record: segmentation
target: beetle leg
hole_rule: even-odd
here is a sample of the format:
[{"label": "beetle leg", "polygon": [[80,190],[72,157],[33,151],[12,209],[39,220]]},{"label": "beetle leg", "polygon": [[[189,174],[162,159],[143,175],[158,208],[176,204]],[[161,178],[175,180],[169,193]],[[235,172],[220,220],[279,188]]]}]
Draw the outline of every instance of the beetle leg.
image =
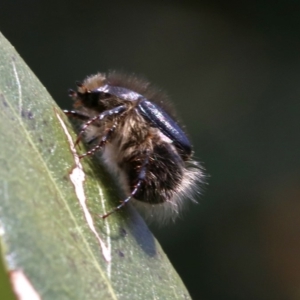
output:
[{"label": "beetle leg", "polygon": [[119,114],[125,111],[126,110],[126,106],[125,105],[121,105],[109,110],[107,110],[96,116],[88,120],[83,126],[77,137],[76,141],[75,142],[75,146],[78,144],[81,139],[82,134],[83,134],[90,125],[99,120],[101,120],[106,117],[111,115],[118,114]]},{"label": "beetle leg", "polygon": [[138,176],[138,179],[137,183],[134,188],[130,194],[126,199],[121,202],[122,203],[107,213],[101,216],[104,220],[106,218],[115,212],[119,210],[127,204],[137,193],[140,189],[142,184],[144,181],[146,177],[147,171],[147,167],[149,163],[150,151],[148,150],[145,151],[146,155],[142,165],[141,166]]},{"label": "beetle leg", "polygon": [[94,154],[97,150],[101,149],[107,142],[111,136],[112,134],[115,130],[117,126],[117,122],[114,123],[114,124],[101,139],[99,143],[96,146],[85,153],[80,155],[79,157],[80,159],[86,156],[90,156]]},{"label": "beetle leg", "polygon": [[90,117],[86,114],[79,111],[67,110],[62,111],[68,116],[69,116],[79,119],[83,121],[86,121],[90,119]]}]

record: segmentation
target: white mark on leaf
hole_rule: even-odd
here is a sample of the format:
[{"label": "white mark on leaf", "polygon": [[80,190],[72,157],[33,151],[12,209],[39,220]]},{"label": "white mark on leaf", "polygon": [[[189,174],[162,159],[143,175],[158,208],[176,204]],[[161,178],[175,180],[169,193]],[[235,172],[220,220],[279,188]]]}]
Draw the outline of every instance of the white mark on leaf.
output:
[{"label": "white mark on leaf", "polygon": [[[107,219],[104,219],[105,223],[107,235],[105,236],[107,237],[106,240],[108,250],[111,254],[111,245],[110,228],[109,223]],[[104,212],[105,210],[105,201],[103,193],[101,188],[98,186],[99,195],[100,197],[103,210]],[[111,278],[111,264],[110,262],[107,266],[107,273],[109,278]]]},{"label": "white mark on leaf", "polygon": [[75,188],[75,192],[84,213],[85,218],[90,229],[93,233],[97,239],[101,247],[103,256],[107,262],[111,262],[111,249],[108,248],[102,240],[97,232],[91,215],[87,207],[86,202],[86,198],[84,190],[84,186],[85,174],[83,170],[82,165],[76,151],[74,143],[70,134],[67,129],[65,124],[57,112],[56,114],[58,119],[61,125],[68,140],[70,147],[72,153],[75,161],[75,166],[70,174],[70,178]]},{"label": "white mark on leaf", "polygon": [[18,300],[40,300],[41,298],[40,296],[34,288],[31,283],[25,275],[22,270],[12,270],[14,271],[10,271],[10,279],[14,292],[16,295]]},{"label": "white mark on leaf", "polygon": [[22,110],[22,89],[20,81],[17,70],[15,64],[14,60],[12,60],[12,64],[14,73],[16,80],[16,81],[18,88],[18,96],[19,100],[18,103],[19,113],[21,116]]}]

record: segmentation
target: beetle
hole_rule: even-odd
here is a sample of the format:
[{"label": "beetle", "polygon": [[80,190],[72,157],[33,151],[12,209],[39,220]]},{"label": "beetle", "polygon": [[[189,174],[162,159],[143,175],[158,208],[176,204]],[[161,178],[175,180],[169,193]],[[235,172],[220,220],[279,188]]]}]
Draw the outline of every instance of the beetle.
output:
[{"label": "beetle", "polygon": [[85,141],[93,146],[85,153],[80,155],[80,158],[93,155],[96,151],[101,150],[102,159],[107,167],[117,178],[120,185],[127,196],[120,204],[102,216],[104,218],[119,210],[133,199],[136,205],[151,216],[158,215],[163,219],[176,217],[179,213],[186,198],[194,199],[195,193],[199,192],[199,185],[203,181],[204,175],[200,164],[193,159],[193,150],[189,140],[170,109],[166,95],[154,87],[147,80],[134,76],[113,71],[106,73],[99,73],[88,77],[82,82],[77,82],[77,91],[70,90],[69,94],[74,100],[74,110],[65,110],[66,115],[82,120],[83,124],[76,140],[76,146],[84,136]]}]

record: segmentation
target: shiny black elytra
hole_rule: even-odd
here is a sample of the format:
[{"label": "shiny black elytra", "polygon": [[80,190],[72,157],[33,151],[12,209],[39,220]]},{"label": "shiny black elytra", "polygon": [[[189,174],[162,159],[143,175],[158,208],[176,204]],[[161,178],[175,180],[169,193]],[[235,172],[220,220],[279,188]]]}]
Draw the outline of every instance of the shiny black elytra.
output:
[{"label": "shiny black elytra", "polygon": [[137,109],[140,111],[141,115],[155,127],[159,128],[167,137],[171,139],[173,143],[183,150],[186,155],[190,155],[192,151],[191,145],[188,139],[185,134],[178,125],[164,110],[148,100],[142,97],[137,105]]},{"label": "shiny black elytra", "polygon": [[160,93],[156,93],[148,83],[133,76],[125,76],[114,72],[107,75],[99,74],[89,77],[82,83],[77,83],[78,91],[70,90],[69,94],[75,101],[74,105],[77,110],[64,112],[69,116],[75,117],[85,122],[82,127],[76,141],[76,145],[84,135],[87,142],[94,145],[87,153],[81,154],[80,158],[93,154],[98,150],[102,149],[102,155],[107,166],[117,175],[122,186],[128,197],[112,210],[101,217],[105,218],[121,208],[133,198],[139,203],[148,204],[148,208],[158,206],[168,206],[170,210],[177,213],[180,208],[183,196],[190,196],[195,184],[200,181],[203,175],[197,163],[192,160],[192,147],[186,135],[176,121],[160,106],[162,97]]}]

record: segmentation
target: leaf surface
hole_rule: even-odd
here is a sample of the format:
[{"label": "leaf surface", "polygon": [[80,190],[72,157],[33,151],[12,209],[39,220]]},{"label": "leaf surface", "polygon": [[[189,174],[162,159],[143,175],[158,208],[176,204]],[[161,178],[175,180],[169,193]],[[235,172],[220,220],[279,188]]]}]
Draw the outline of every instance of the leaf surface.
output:
[{"label": "leaf surface", "polygon": [[18,283],[12,275],[21,271],[41,299],[190,299],[188,292],[159,245],[135,209],[129,206],[104,220],[98,217],[116,205],[122,196],[114,180],[103,168],[96,157],[79,160],[73,143],[76,137],[72,126],[43,86],[4,37],[0,34],[0,224],[1,244],[4,262],[9,272],[14,289]]}]

